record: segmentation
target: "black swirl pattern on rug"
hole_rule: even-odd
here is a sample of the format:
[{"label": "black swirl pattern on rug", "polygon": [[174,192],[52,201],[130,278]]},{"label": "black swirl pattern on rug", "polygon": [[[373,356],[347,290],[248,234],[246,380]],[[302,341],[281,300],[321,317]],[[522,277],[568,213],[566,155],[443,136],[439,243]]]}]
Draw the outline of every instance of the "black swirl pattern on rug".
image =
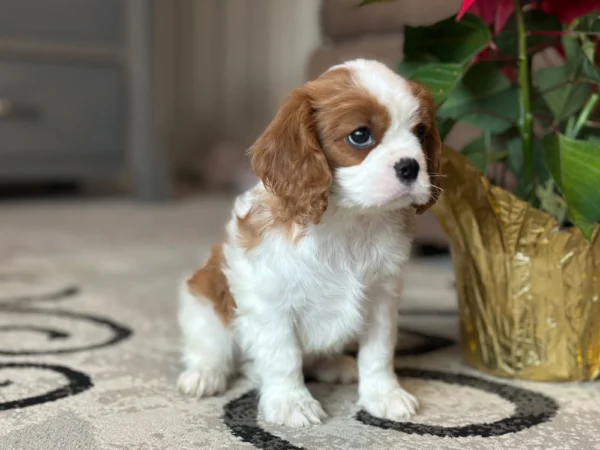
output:
[{"label": "black swirl pattern on rug", "polygon": [[[82,372],[76,371],[60,365],[29,363],[12,363],[0,363],[0,371],[7,369],[31,369],[45,371],[50,371],[61,375],[68,381],[64,385],[42,394],[10,401],[0,402],[0,411],[4,411],[14,409],[19,409],[55,401],[67,397],[79,394],[93,387],[93,383],[88,375]],[[0,389],[10,386],[14,382],[11,380],[0,380]]]},{"label": "black swirl pattern on rug", "polygon": [[32,332],[34,333],[45,334],[48,340],[58,340],[65,339],[70,337],[70,333],[59,330],[53,329],[48,327],[44,327],[31,325],[6,325],[4,326],[0,326],[0,332],[23,331]]},{"label": "black swirl pattern on rug", "polygon": [[[557,402],[542,394],[525,389],[464,374],[405,368],[401,368],[396,371],[400,377],[415,378],[474,388],[496,395],[513,404],[515,408],[514,413],[507,417],[490,423],[475,423],[463,426],[447,427],[408,422],[397,422],[375,418],[364,411],[359,411],[355,419],[363,424],[384,429],[390,429],[409,434],[428,435],[444,438],[479,437],[492,437],[519,432],[551,420],[556,414],[559,408]],[[223,421],[234,435],[260,449],[291,450],[300,448],[265,430],[258,424],[257,417],[258,393],[253,389],[225,405],[224,410]],[[400,329],[404,333],[414,334],[425,341],[421,344],[410,348],[396,350],[398,356],[416,356],[440,350],[455,344],[453,340],[427,334],[412,330]],[[436,315],[436,311],[427,311],[422,314]]]},{"label": "black swirl pattern on rug", "polygon": [[267,450],[296,450],[302,448],[293,445],[287,441],[261,428],[257,422],[257,412],[258,396],[256,390],[251,390],[240,397],[230,402],[225,406],[223,420],[232,433],[232,434],[246,442],[260,449]]},{"label": "black swirl pattern on rug", "polygon": [[[0,298],[0,307],[8,305],[14,306],[26,304],[34,302],[57,301],[65,299],[79,294],[80,288],[74,285],[67,285],[58,289],[43,293],[12,296],[5,298]],[[12,272],[10,273],[0,273],[0,287],[2,283],[11,282],[19,282],[30,286],[38,283],[40,278],[37,274],[25,272]]]},{"label": "black swirl pattern on rug", "polygon": [[[76,286],[66,286],[56,291],[33,295],[21,295],[0,300],[0,313],[22,315],[36,319],[33,323],[25,324],[10,323],[0,326],[0,332],[28,332],[42,334],[50,341],[63,341],[66,346],[50,349],[34,349],[22,350],[0,349],[0,356],[23,356],[71,353],[99,349],[116,344],[132,336],[132,330],[107,318],[94,315],[55,308],[39,308],[30,306],[31,303],[60,301],[80,294],[80,288]],[[67,379],[67,383],[43,394],[0,402],[0,411],[23,408],[42,404],[82,393],[93,387],[92,381],[88,374],[59,365],[24,362],[0,362],[0,371],[8,369],[17,370],[34,370],[58,373]],[[76,338],[76,334],[70,331],[37,324],[49,316],[67,319],[69,325],[74,324],[76,329],[77,322],[86,322],[108,330],[109,336],[98,343],[83,345],[71,344]],[[0,284],[5,281],[34,282],[37,278],[35,274],[16,273],[8,275],[4,274],[0,278]],[[15,383],[13,380],[0,378],[0,389],[6,388]]]},{"label": "black swirl pattern on rug", "polygon": [[548,421],[554,417],[558,410],[558,404],[552,399],[542,394],[525,389],[464,374],[404,368],[397,371],[398,375],[402,377],[415,378],[433,381],[438,381],[455,385],[465,386],[484,391],[499,396],[514,405],[516,411],[510,416],[490,423],[476,423],[462,426],[448,427],[407,422],[397,422],[376,418],[363,411],[358,412],[356,419],[367,425],[385,429],[392,429],[403,433],[455,438],[466,437],[485,437],[500,436],[521,431]]},{"label": "black swirl pattern on rug", "polygon": [[11,297],[7,299],[0,300],[0,307],[16,305],[21,305],[27,303],[62,300],[80,294],[80,288],[76,286],[67,286],[56,291],[37,295],[24,295],[15,297]]},{"label": "black swirl pattern on rug", "polygon": [[[442,382],[475,388],[501,397],[514,405],[516,411],[510,416],[490,423],[477,423],[454,427],[447,427],[408,422],[397,422],[376,418],[363,411],[357,413],[356,420],[366,425],[384,429],[390,429],[409,434],[428,435],[444,438],[487,437],[499,436],[519,432],[548,421],[554,417],[558,410],[558,404],[552,399],[542,394],[521,388],[478,378],[473,376],[415,369],[401,369],[396,372],[402,377],[415,378]],[[225,405],[223,420],[233,434],[260,449],[267,450],[292,450],[300,448],[260,427],[257,420],[257,408],[258,398],[257,391],[252,390]]]},{"label": "black swirl pattern on rug", "polygon": [[[0,348],[0,355],[9,356],[26,356],[70,353],[94,350],[113,345],[130,337],[132,333],[130,329],[106,318],[101,317],[89,314],[78,313],[60,309],[45,309],[29,307],[25,308],[15,308],[0,306],[0,312],[7,313],[12,313],[22,315],[38,315],[43,318],[45,316],[53,316],[61,318],[71,319],[71,322],[80,321],[86,321],[97,326],[107,329],[110,333],[109,337],[98,343],[82,346],[75,345],[68,347],[48,349],[28,350],[13,350]],[[72,335],[69,331],[45,328],[34,326],[19,325],[20,329],[39,333],[44,332],[50,340],[57,339],[61,339],[68,342]],[[0,327],[0,331],[11,331],[11,326]]]}]

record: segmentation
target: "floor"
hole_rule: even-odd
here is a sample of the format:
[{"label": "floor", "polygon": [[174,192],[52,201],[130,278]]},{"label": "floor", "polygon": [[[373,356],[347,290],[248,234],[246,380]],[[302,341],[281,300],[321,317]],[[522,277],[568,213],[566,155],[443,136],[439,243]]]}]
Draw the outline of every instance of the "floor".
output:
[{"label": "floor", "polygon": [[221,236],[222,226],[229,214],[230,198],[208,196],[162,205],[141,204],[126,200],[99,199],[92,201],[67,200],[6,202],[0,205],[0,450],[62,449],[253,449],[481,449],[600,449],[600,391],[597,384],[552,384],[516,382],[488,377],[463,365],[457,346],[457,311],[450,260],[443,257],[414,260],[409,267],[398,342],[397,371],[407,388],[421,400],[422,407],[417,416],[406,422],[380,421],[355,408],[356,386],[308,385],[331,416],[323,425],[295,431],[265,424],[256,413],[256,395],[247,381],[238,380],[224,396],[199,401],[181,397],[173,387],[178,370],[178,333],[175,323],[176,299],[173,291],[181,274],[200,263],[212,243]]}]

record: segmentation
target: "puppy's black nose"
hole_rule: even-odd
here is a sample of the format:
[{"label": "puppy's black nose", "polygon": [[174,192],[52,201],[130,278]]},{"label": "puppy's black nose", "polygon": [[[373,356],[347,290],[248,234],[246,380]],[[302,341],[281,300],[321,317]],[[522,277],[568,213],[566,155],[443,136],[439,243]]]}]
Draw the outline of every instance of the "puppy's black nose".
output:
[{"label": "puppy's black nose", "polygon": [[417,178],[420,168],[419,163],[415,159],[411,158],[403,158],[397,162],[394,166],[396,174],[400,181],[407,183],[413,182]]}]

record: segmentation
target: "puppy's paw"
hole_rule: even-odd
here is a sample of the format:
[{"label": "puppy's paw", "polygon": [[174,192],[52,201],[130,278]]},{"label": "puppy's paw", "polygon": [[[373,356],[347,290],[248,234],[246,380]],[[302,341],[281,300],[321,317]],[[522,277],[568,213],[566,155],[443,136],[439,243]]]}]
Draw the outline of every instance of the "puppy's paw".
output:
[{"label": "puppy's paw", "polygon": [[320,404],[317,400],[313,398],[306,388],[301,389],[293,389],[288,392],[278,389],[276,391],[264,390],[261,394],[259,405],[259,409],[266,422],[291,427],[303,427],[315,424],[320,424],[327,416]]},{"label": "puppy's paw", "polygon": [[419,406],[417,399],[399,386],[389,390],[371,391],[360,396],[359,405],[368,413],[375,417],[394,421],[406,419],[415,414]]},{"label": "puppy's paw", "polygon": [[188,369],[181,373],[178,379],[177,384],[179,391],[186,395],[194,397],[206,397],[221,394],[226,390],[227,384],[227,376],[223,373],[211,371],[190,370]]},{"label": "puppy's paw", "polygon": [[330,358],[323,358],[316,361],[312,366],[307,369],[307,375],[312,378],[318,381],[331,384],[348,384],[355,383],[358,379],[357,362],[355,358],[345,355],[338,355]]}]

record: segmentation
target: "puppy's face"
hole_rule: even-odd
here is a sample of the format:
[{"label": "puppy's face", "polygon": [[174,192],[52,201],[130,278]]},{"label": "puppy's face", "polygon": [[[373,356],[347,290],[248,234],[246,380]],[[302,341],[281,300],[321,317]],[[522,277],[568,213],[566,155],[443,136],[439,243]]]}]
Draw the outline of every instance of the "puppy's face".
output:
[{"label": "puppy's face", "polygon": [[340,206],[364,208],[400,208],[414,206],[418,212],[424,211],[436,201],[439,191],[439,156],[441,149],[441,141],[435,125],[434,106],[426,89],[399,76],[383,65],[374,61],[356,60],[332,68],[315,80],[306,84],[292,93],[265,132],[250,149],[252,166],[267,188],[280,198],[291,219],[301,223],[318,222],[332,196]]}]

